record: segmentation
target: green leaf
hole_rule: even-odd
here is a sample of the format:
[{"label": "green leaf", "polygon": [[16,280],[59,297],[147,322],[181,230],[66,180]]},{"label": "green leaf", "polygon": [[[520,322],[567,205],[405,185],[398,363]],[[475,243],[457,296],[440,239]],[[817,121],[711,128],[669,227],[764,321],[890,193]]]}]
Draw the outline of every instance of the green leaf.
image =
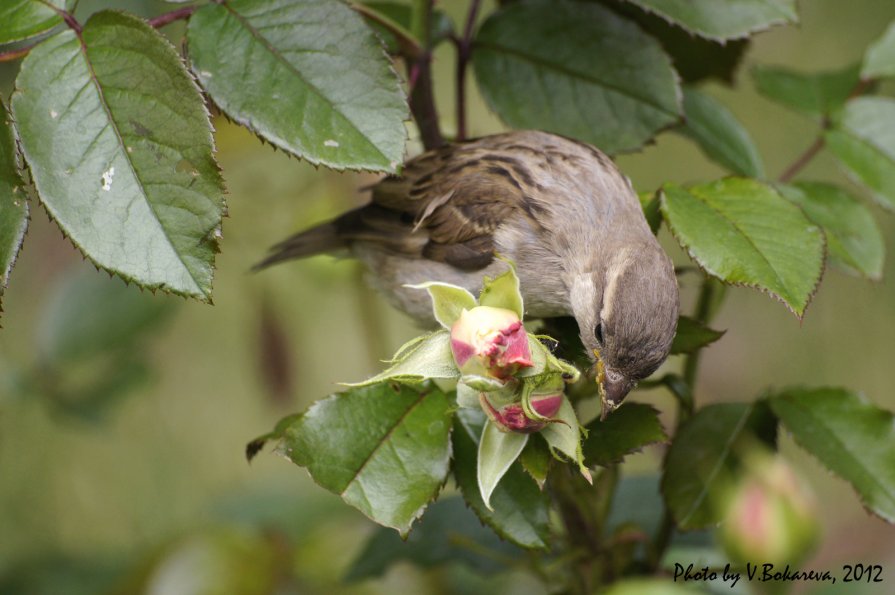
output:
[{"label": "green leaf", "polygon": [[159,324],[164,318],[172,313],[175,303],[162,297],[142,293],[118,280],[107,278],[86,265],[78,267],[62,277],[40,315],[40,322],[37,332],[37,351],[44,365],[54,365],[82,361],[104,354],[125,354],[133,350],[136,343]]},{"label": "green leaf", "polygon": [[793,388],[769,397],[771,407],[798,444],[814,456],[826,467],[853,485],[867,510],[895,524],[895,416],[890,412],[875,406],[859,395],[843,389],[831,388]]},{"label": "green leaf", "polygon": [[636,5],[614,0],[595,0],[624,17],[633,21],[644,31],[657,40],[672,59],[673,65],[682,80],[690,83],[709,78],[715,78],[733,85],[735,72],[749,44],[748,39],[730,40],[719,42],[696,36],[679,27],[675,26],[663,17],[647,11]]},{"label": "green leaf", "polygon": [[384,371],[360,383],[345,383],[346,386],[358,387],[374,385],[389,380],[393,380],[413,382],[421,382],[427,379],[452,379],[460,377],[460,373],[455,364],[451,348],[450,333],[446,330],[439,330],[414,343],[411,347],[400,349],[394,360],[394,364]]},{"label": "green leaf", "polygon": [[[546,549],[550,532],[548,515],[550,503],[549,495],[539,490],[536,484],[522,469],[518,462],[511,465],[489,497],[494,509],[489,509],[482,498],[477,477],[479,440],[482,435],[486,419],[481,410],[462,410],[456,413],[452,438],[454,454],[453,468],[454,476],[466,502],[481,520],[503,538],[527,549]],[[535,434],[528,443],[534,442]]]},{"label": "green leaf", "polygon": [[0,44],[5,44],[30,38],[45,32],[63,23],[58,10],[72,11],[76,0],[4,0],[0,6]]},{"label": "green leaf", "polygon": [[723,3],[716,0],[627,0],[649,11],[654,12],[691,32],[709,39],[722,40],[745,37],[753,33],[764,30],[774,25],[798,22],[798,17],[795,0],[729,0]]},{"label": "green leaf", "polygon": [[485,277],[479,298],[479,305],[506,309],[515,312],[521,320],[524,315],[524,309],[519,280],[515,272],[514,266],[511,265],[508,270],[492,279]]},{"label": "green leaf", "polygon": [[461,287],[447,283],[433,282],[429,282],[417,285],[409,285],[408,287],[427,290],[432,300],[435,318],[443,327],[450,329],[464,310],[472,309],[477,305],[475,297],[468,291]]},{"label": "green leaf", "polygon": [[41,201],[65,233],[96,264],[142,286],[161,289],[210,301],[213,266],[224,208],[222,179],[213,157],[211,125],[200,94],[171,43],[140,19],[120,12],[105,11],[94,14],[84,27],[81,38],[71,31],[62,32],[36,46],[23,61],[12,99],[12,111],[20,133],[21,145]]},{"label": "green leaf", "polygon": [[676,333],[671,348],[670,354],[680,354],[691,353],[708,345],[720,339],[727,331],[716,331],[693,319],[685,316],[680,316],[678,321]]},{"label": "green leaf", "polygon": [[[400,28],[402,35],[413,38],[411,27],[412,6],[395,2],[370,1],[362,4],[379,14],[382,18],[387,19],[392,27]],[[454,33],[453,23],[449,16],[440,10],[434,9],[431,16],[430,43],[433,47],[446,40]],[[369,18],[368,24],[384,42],[387,50],[390,54],[399,54],[399,47],[394,33],[384,26]]]},{"label": "green leaf", "polygon": [[406,541],[389,529],[381,528],[374,532],[348,570],[344,580],[351,582],[383,576],[394,564],[405,561],[419,568],[434,568],[459,562],[482,574],[492,574],[507,570],[507,564],[503,561],[521,557],[522,552],[516,547],[500,539],[494,532],[483,526],[457,496],[440,499],[431,505]]},{"label": "green leaf", "polygon": [[801,182],[791,185],[782,185],[778,187],[782,195],[802,208],[809,220],[821,227],[826,235],[829,256],[832,262],[848,271],[855,272],[873,280],[880,280],[882,276],[885,248],[882,234],[871,212],[862,204],[844,190],[834,185],[818,182]]},{"label": "green leaf", "polygon": [[490,16],[482,25],[475,40],[473,59],[478,84],[487,102],[508,125],[518,128],[537,128],[571,136],[593,144],[610,154],[637,149],[663,128],[675,123],[680,117],[680,101],[677,80],[669,59],[655,40],[641,31],[635,24],[598,5],[564,0],[540,0],[509,3]]},{"label": "green leaf", "polygon": [[379,524],[397,529],[403,536],[408,533],[412,524],[436,496],[447,475],[450,455],[451,400],[433,385],[418,390],[405,385],[394,388],[386,383],[335,394],[312,405],[307,412],[287,428],[281,447],[293,462],[306,468],[318,484],[336,494]]},{"label": "green leaf", "polygon": [[883,36],[875,42],[869,46],[866,52],[861,70],[861,77],[866,79],[895,77],[895,21],[889,25]]},{"label": "green leaf", "polygon": [[491,511],[495,510],[490,502],[490,498],[497,485],[521,453],[528,439],[528,434],[501,431],[492,421],[485,421],[478,447],[477,466],[477,480],[480,492],[480,496],[486,508]]},{"label": "green leaf", "polygon": [[671,183],[665,185],[662,192],[662,212],[673,234],[694,260],[709,274],[727,283],[749,286],[765,291],[785,304],[801,319],[819,282],[823,267],[824,239],[821,230],[809,222],[799,208],[783,198],[771,187],[754,180],[738,178],[729,178],[712,183],[684,188]]},{"label": "green leaf", "polygon": [[839,117],[835,128],[827,131],[824,138],[830,150],[857,180],[861,182],[870,189],[880,205],[890,210],[895,210],[895,99],[879,97],[859,97],[849,102]]},{"label": "green leaf", "polygon": [[14,131],[4,104],[0,98],[0,299],[2,297],[23,241],[29,219],[29,209],[23,181],[19,173],[16,151]]},{"label": "green leaf", "polygon": [[787,68],[764,66],[759,65],[752,69],[752,75],[758,91],[764,96],[793,110],[816,116],[828,115],[841,107],[846,101],[859,81],[859,65],[853,65],[840,70],[816,73],[802,73]]},{"label": "green leaf", "polygon": [[668,441],[667,436],[658,417],[658,411],[649,405],[631,402],[625,404],[602,421],[597,418],[586,426],[587,434],[582,446],[585,463],[589,468],[598,465],[605,466],[622,461],[626,455],[640,450],[647,445]]},{"label": "green leaf", "polygon": [[581,429],[574,409],[568,398],[564,395],[562,404],[554,419],[559,421],[548,424],[541,432],[542,436],[553,451],[558,451],[578,466],[580,473],[592,484],[592,478],[590,472],[584,464],[584,460],[581,443],[582,438]]},{"label": "green leaf", "polygon": [[338,0],[229,0],[204,6],[191,17],[187,33],[192,68],[203,87],[227,115],[277,147],[314,163],[337,169],[372,170],[394,172],[403,160],[407,108],[400,82],[376,37],[357,13]]},{"label": "green leaf", "polygon": [[759,178],[764,176],[763,165],[759,154],[747,132],[729,110],[717,100],[706,94],[691,88],[684,88],[684,101],[685,125],[680,129],[681,133],[695,141],[709,158],[736,174]]},{"label": "green leaf", "polygon": [[662,484],[662,491],[666,502],[681,530],[706,527],[720,520],[719,501],[723,499],[745,452],[756,439],[768,443],[774,443],[776,434],[776,421],[765,404],[725,403],[708,405],[699,410],[681,426],[666,456]]}]

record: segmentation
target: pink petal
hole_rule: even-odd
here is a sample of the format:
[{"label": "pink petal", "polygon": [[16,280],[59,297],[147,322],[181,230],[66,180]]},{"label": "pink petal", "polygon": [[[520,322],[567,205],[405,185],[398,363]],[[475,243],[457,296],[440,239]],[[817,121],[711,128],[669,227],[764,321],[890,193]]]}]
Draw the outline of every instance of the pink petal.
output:
[{"label": "pink petal", "polygon": [[451,343],[451,348],[456,364],[461,367],[475,354],[475,350],[473,346],[462,341],[452,338]]}]

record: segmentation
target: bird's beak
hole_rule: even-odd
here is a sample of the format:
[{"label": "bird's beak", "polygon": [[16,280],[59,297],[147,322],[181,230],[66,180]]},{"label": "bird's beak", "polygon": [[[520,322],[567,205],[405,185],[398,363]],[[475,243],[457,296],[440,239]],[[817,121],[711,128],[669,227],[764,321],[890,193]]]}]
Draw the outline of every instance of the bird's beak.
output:
[{"label": "bird's beak", "polygon": [[619,407],[624,399],[633,387],[633,383],[629,382],[626,378],[619,376],[615,379],[612,379],[609,374],[605,374],[600,393],[601,395],[601,421],[605,420],[606,416]]},{"label": "bird's beak", "polygon": [[618,408],[626,396],[635,385],[622,375],[612,370],[606,368],[598,350],[593,350],[596,357],[595,371],[601,400],[601,421],[605,420],[609,413]]}]

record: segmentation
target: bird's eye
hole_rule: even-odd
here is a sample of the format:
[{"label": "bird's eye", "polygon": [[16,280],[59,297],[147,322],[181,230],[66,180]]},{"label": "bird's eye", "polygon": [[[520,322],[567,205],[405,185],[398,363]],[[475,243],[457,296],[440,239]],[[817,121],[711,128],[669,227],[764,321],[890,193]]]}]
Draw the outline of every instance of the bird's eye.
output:
[{"label": "bird's eye", "polygon": [[603,336],[602,325],[600,322],[595,328],[594,335],[598,342],[602,345],[603,343]]}]

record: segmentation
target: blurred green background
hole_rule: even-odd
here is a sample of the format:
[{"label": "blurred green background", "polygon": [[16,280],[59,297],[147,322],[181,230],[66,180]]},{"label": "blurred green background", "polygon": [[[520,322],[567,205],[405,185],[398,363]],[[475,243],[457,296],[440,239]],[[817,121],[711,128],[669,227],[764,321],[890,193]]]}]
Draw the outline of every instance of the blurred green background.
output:
[{"label": "blurred green background", "polygon": [[[217,257],[213,307],[138,291],[93,270],[36,206],[24,248],[4,298],[0,345],[0,593],[267,593],[379,593],[544,592],[543,586],[521,571],[484,579],[457,565],[428,572],[400,563],[380,578],[347,585],[340,581],[375,525],[314,484],[305,472],[267,450],[247,465],[243,445],[285,416],[336,390],[336,382],[361,380],[417,330],[365,287],[355,262],[322,256],[251,275],[248,270],[274,241],[367,200],[359,189],[377,177],[321,171],[274,151],[237,126],[217,118],[217,147],[229,192],[222,253]],[[846,386],[861,391],[881,407],[895,408],[895,258],[888,258],[885,281],[873,284],[830,269],[802,324],[779,303],[756,291],[733,288],[714,326],[729,332],[705,353],[697,397],[698,402],[751,400],[767,388],[796,384]],[[747,71],[754,64],[783,65],[806,70],[830,70],[859,61],[865,47],[895,18],[892,0],[802,0],[800,26],[781,28],[756,36],[732,89],[713,83],[705,88],[726,103],[750,131],[764,158],[769,175],[779,174],[813,139],[818,125],[757,96]],[[782,449],[817,494],[824,524],[824,544],[808,566],[834,568],[849,562],[882,563],[886,581],[895,580],[895,529],[865,513],[853,491],[783,437]],[[713,179],[724,174],[682,136],[667,132],[640,153],[617,159],[639,190],[651,190],[668,180],[683,182]],[[443,44],[435,54],[436,86],[445,133],[453,132],[453,49]],[[117,3],[83,0],[77,14],[82,19],[98,8],[116,6],[149,16],[171,9],[170,4],[137,0]],[[470,110],[471,135],[480,136],[503,129],[476,94],[473,82]],[[800,177],[848,184],[830,156],[822,153]],[[654,448],[627,459],[625,474],[656,471],[663,451]],[[660,392],[637,392],[633,397],[670,411],[670,399]],[[1,64],[0,88],[7,99],[17,66]],[[684,309],[690,309],[697,276],[681,276]],[[442,0],[440,6],[461,23],[467,2]],[[895,220],[875,208],[891,252]],[[664,230],[661,240],[680,265],[689,261]],[[178,41],[182,28],[178,23],[165,31]],[[411,128],[410,154],[420,151]]]}]

